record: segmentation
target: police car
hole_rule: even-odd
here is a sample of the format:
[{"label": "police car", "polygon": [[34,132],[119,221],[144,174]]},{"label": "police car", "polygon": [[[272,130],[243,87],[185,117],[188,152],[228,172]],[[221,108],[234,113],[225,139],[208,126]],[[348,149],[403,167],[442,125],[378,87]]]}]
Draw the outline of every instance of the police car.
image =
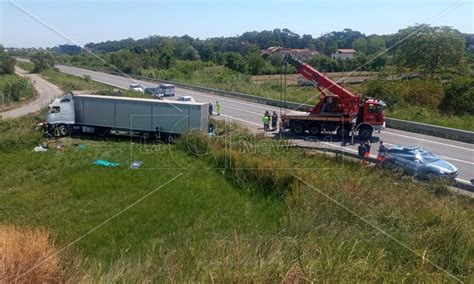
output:
[{"label": "police car", "polygon": [[458,169],[452,164],[443,160],[436,155],[419,147],[409,147],[395,146],[386,150],[386,154],[384,162],[385,166],[401,168],[407,172],[421,177],[430,179],[438,177],[452,179],[456,178],[458,174]]}]

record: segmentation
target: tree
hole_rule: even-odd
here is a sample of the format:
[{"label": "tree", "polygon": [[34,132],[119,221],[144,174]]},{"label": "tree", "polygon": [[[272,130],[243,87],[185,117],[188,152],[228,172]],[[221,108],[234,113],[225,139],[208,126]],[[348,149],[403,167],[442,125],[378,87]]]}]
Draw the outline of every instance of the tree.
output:
[{"label": "tree", "polygon": [[356,50],[358,52],[363,53],[365,54],[367,50],[367,41],[363,38],[356,38],[352,43],[352,48]]},{"label": "tree", "polygon": [[183,59],[186,60],[198,60],[200,59],[199,54],[196,49],[195,49],[191,46],[189,46],[184,50],[183,55]]},{"label": "tree", "polygon": [[399,31],[398,38],[400,43],[395,53],[395,62],[401,67],[406,67],[416,69],[422,72],[430,74],[432,76],[438,71],[452,67],[457,68],[464,56],[464,38],[458,31],[448,27],[431,27],[427,25],[421,25],[412,27]]},{"label": "tree", "polygon": [[238,53],[233,52],[229,52],[224,54],[225,62],[225,67],[226,67],[233,70],[238,72],[245,73],[246,69],[244,58]]},{"label": "tree", "polygon": [[261,74],[265,67],[266,63],[264,59],[262,57],[258,52],[252,52],[254,53],[247,54],[245,57],[245,61],[249,72],[253,75],[257,75]]},{"label": "tree", "polygon": [[4,50],[3,46],[0,45],[0,74],[13,74],[14,72],[14,67],[17,61],[6,52]]},{"label": "tree", "polygon": [[366,49],[367,54],[374,54],[379,52],[385,49],[385,41],[383,38],[383,37],[376,35],[371,35],[367,37],[367,51]]},{"label": "tree", "polygon": [[50,53],[43,51],[38,51],[32,55],[31,60],[34,65],[33,73],[38,73],[44,70],[54,67],[55,61],[54,62],[54,57]]}]

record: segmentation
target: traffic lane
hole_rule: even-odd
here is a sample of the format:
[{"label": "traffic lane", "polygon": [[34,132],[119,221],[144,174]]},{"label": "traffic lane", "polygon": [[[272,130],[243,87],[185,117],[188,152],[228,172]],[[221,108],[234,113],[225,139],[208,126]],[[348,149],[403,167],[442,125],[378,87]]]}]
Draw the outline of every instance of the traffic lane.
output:
[{"label": "traffic lane", "polygon": [[[421,146],[430,151],[439,155],[444,158],[450,158],[452,163],[457,166],[460,171],[460,177],[464,179],[470,179],[473,175],[473,153],[472,144],[465,143],[419,134],[412,133],[393,129],[388,129],[378,135],[383,140],[390,144]],[[248,102],[230,98],[212,95],[190,90],[177,88],[176,91],[177,95],[192,95],[197,101],[213,103],[217,100],[221,103],[223,116],[248,125],[252,127],[258,127],[261,123],[261,118],[266,110],[272,111],[274,110],[279,113],[280,109],[260,104]],[[79,76],[88,75],[94,80],[121,88],[127,89],[131,83],[138,83],[147,87],[157,85],[154,83],[118,76],[100,72],[65,66],[58,66],[58,68],[64,72]],[[330,143],[336,146],[341,142],[338,141]],[[354,151],[356,146],[349,147],[350,151]]]},{"label": "traffic lane", "polygon": [[[409,133],[394,129],[387,129],[379,133],[375,133],[376,138],[371,141],[376,142],[381,140],[389,146],[397,145],[408,146],[418,146],[439,155],[443,159],[447,160],[456,166],[459,171],[459,178],[469,180],[474,177],[473,168],[474,170],[474,150],[471,144],[418,134]],[[224,97],[219,97],[218,99],[222,106],[222,111],[239,122],[243,122],[252,126],[262,127],[261,118],[266,110],[271,112],[276,110],[278,114],[280,109],[263,105],[257,105],[247,102],[243,102]],[[352,152],[357,152],[357,145],[351,145],[347,144],[342,148],[340,146],[342,141],[333,135],[327,135],[320,139],[319,143],[324,147],[332,147],[336,149],[343,149]],[[186,95],[192,96],[198,101],[212,103],[216,98],[215,96],[194,91],[188,90],[180,90]],[[375,142],[372,153],[376,155],[379,144]],[[307,137],[297,141],[307,143]],[[314,144],[314,138],[308,137],[313,140]]]}]

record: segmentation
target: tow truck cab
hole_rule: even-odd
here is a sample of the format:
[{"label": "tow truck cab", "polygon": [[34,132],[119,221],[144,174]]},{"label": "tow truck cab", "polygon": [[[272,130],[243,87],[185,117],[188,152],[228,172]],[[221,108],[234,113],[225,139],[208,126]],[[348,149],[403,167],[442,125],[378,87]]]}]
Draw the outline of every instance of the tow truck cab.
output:
[{"label": "tow truck cab", "polygon": [[358,124],[362,123],[372,125],[373,129],[379,131],[385,129],[385,123],[383,110],[386,104],[382,101],[371,98],[365,98],[362,103],[359,109],[358,118]]}]

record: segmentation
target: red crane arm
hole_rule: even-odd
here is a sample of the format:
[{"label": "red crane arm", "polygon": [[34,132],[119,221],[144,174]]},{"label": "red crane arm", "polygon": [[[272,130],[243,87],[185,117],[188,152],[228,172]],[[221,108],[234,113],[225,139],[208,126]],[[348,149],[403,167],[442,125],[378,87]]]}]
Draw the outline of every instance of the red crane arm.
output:
[{"label": "red crane arm", "polygon": [[284,59],[284,63],[289,63],[297,68],[298,72],[307,79],[317,84],[316,86],[323,94],[328,91],[333,94],[337,96],[341,99],[344,108],[344,112],[349,113],[357,113],[358,109],[358,105],[360,102],[360,96],[354,94],[340,85],[330,79],[322,73],[318,71],[314,68],[300,59],[295,56],[291,54],[286,54]]},{"label": "red crane arm", "polygon": [[352,93],[337,83],[333,81],[323,74],[311,66],[295,56],[291,54],[287,54],[285,57],[284,62],[290,63],[297,68],[298,72],[302,75],[307,79],[317,83],[319,87],[325,89],[333,94],[338,96],[342,99],[350,99],[356,97],[358,98],[359,96]]}]

